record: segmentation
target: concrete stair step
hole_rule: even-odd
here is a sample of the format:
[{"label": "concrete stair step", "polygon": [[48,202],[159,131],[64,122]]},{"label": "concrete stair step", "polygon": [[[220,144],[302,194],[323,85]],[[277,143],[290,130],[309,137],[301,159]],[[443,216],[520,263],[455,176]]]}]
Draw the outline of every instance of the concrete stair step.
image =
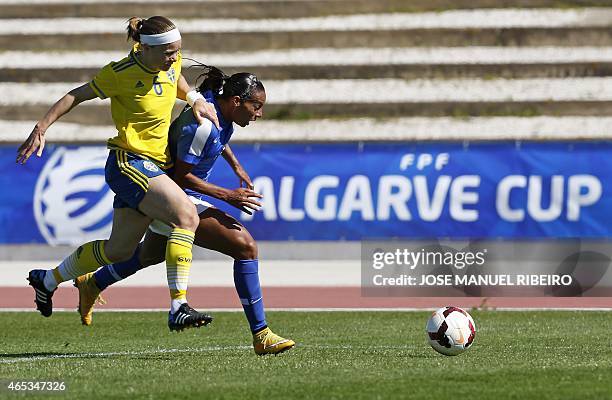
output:
[{"label": "concrete stair step", "polygon": [[210,18],[291,18],[309,16],[320,16],[386,12],[412,12],[435,11],[452,9],[501,8],[513,7],[530,8],[551,7],[556,8],[610,6],[609,0],[409,0],[291,0],[240,0],[229,3],[216,1],[163,1],[159,0],[137,1],[116,1],[95,2],[79,0],[75,1],[66,0],[60,1],[36,0],[25,3],[0,0],[0,18],[113,17],[126,18],[133,15],[143,16],[156,15],[165,15],[171,17],[190,17],[205,16]]},{"label": "concrete stair step", "polygon": [[[510,79],[533,78],[592,77],[612,76],[612,62],[576,62],[574,63],[563,63],[509,64],[503,63],[481,64],[434,64],[416,65],[412,64],[386,65],[351,65],[347,66],[335,65],[331,66],[311,65],[264,66],[245,65],[240,67],[216,65],[228,74],[245,71],[258,75],[262,80],[319,79],[361,79],[380,78],[425,79],[488,78],[505,78]],[[87,82],[98,72],[100,68],[73,68],[51,69],[45,68],[11,69],[1,68],[0,73],[0,82],[61,82],[66,80]],[[183,74],[189,82],[193,84],[201,71],[185,69]]]},{"label": "concrete stair step", "polygon": [[[612,8],[584,8],[567,10],[551,9],[531,9],[453,10],[440,12],[367,14],[321,17],[240,20],[235,18],[224,19],[196,18],[174,20],[183,33],[185,48],[191,51],[226,52],[297,48],[328,47],[335,48],[358,47],[364,48],[439,46],[604,46],[612,44]],[[0,48],[6,50],[113,50],[129,48],[124,36],[125,22],[124,18],[74,18],[40,19],[5,19],[0,26]]]},{"label": "concrete stair step", "polygon": [[[186,48],[193,52],[230,52],[301,48],[345,48],[350,47],[373,48],[402,47],[424,47],[501,46],[612,46],[612,30],[605,27],[578,27],[576,28],[514,28],[492,29],[422,29],[362,31],[309,31],[261,32],[255,34],[248,32],[214,33],[184,33],[183,38]],[[92,50],[108,51],[122,49],[128,51],[130,47],[123,34],[65,34],[49,35],[28,34],[24,35],[0,35],[0,47],[5,51],[29,50],[34,51],[61,50],[65,51]]]},{"label": "concrete stair step", "polygon": [[[381,65],[461,65],[506,63],[510,65],[521,64],[554,64],[592,62],[612,62],[612,47],[499,47],[467,46],[465,47],[438,47],[426,48],[420,47],[352,48],[319,48],[257,51],[226,53],[197,53],[187,49],[183,51],[183,66],[187,67],[202,61],[209,65],[228,66],[326,66]],[[37,68],[61,69],[70,68],[98,68],[112,60],[121,60],[127,53],[123,51],[77,51],[73,52],[47,51],[43,52],[21,51],[0,51],[0,68],[16,68],[20,69]]]},{"label": "concrete stair step", "polygon": [[[395,141],[459,140],[528,140],[609,139],[612,135],[612,117],[541,116],[539,117],[472,117],[464,118],[442,117],[366,118],[336,119],[319,119],[299,121],[260,120],[244,128],[236,127],[231,143],[246,142],[321,142],[374,140]],[[47,132],[48,141],[55,143],[104,143],[106,139],[114,134],[115,128],[111,125],[94,126],[60,121],[53,125]],[[25,138],[36,122],[32,120],[16,121],[0,121],[0,143],[21,143]]]},{"label": "concrete stair step", "polygon": [[[394,117],[437,117],[452,116],[456,117],[481,116],[537,116],[541,115],[560,116],[599,116],[606,117],[612,115],[612,102],[608,101],[522,101],[510,102],[506,101],[474,102],[414,102],[392,103],[361,103],[289,104],[270,104],[265,106],[264,119],[299,120],[325,118],[344,118],[367,117],[377,118]],[[112,125],[109,106],[101,105],[81,106],[62,117],[62,121],[90,125]],[[26,106],[0,106],[0,119],[18,121],[31,120],[33,116],[43,116],[50,107],[45,105],[28,105]],[[174,115],[181,111],[183,106],[175,106]]]},{"label": "concrete stair step", "polygon": [[[443,47],[439,48],[349,48],[333,49],[323,48],[231,53],[204,53],[184,52],[183,74],[193,83],[202,70],[188,67],[193,65],[192,59],[222,68],[228,74],[241,71],[257,73],[263,80],[314,79],[357,79],[380,78],[420,79],[491,78],[535,78],[612,76],[612,47]],[[0,51],[0,82],[38,82],[89,81],[100,68],[111,60],[120,60],[127,53],[115,51],[56,52]]]},{"label": "concrete stair step", "polygon": [[[449,10],[437,12],[413,13],[384,13],[274,19],[267,18],[246,20],[234,18],[219,19],[203,18],[181,18],[173,20],[183,33],[222,33],[243,32],[260,33],[265,32],[356,31],[438,29],[564,28],[585,27],[609,27],[612,22],[612,7],[607,7],[562,10],[556,9],[495,9]],[[0,25],[0,35],[23,34],[112,34],[125,31],[126,23],[125,18],[32,18],[30,19],[4,19]]]},{"label": "concrete stair step", "polygon": [[[309,118],[370,116],[374,117],[405,116],[462,116],[515,115],[527,116],[542,115],[583,115],[604,116],[612,114],[612,78],[564,78],[560,79],[478,79],[434,80],[369,79],[265,81],[268,97],[265,114],[268,119],[300,119]],[[80,85],[80,83],[12,83],[0,83],[0,90],[5,96],[0,99],[0,119],[18,120],[31,119],[33,115],[43,115],[49,106],[71,89]],[[110,112],[107,101],[91,100],[66,116],[68,122],[99,124],[110,124]]]},{"label": "concrete stair step", "polygon": [[[406,80],[396,79],[290,80],[286,81],[266,80],[267,105],[308,104],[355,104],[370,103],[391,104],[428,102],[432,103],[449,102],[453,103],[468,102],[484,103],[495,102],[567,102],[612,101],[612,77],[598,78],[526,79],[509,79]],[[55,83],[0,83],[0,90],[4,95],[0,100],[1,106],[51,105],[59,98],[70,90],[82,84],[74,82]],[[85,105],[106,105],[110,101],[95,99]]]}]

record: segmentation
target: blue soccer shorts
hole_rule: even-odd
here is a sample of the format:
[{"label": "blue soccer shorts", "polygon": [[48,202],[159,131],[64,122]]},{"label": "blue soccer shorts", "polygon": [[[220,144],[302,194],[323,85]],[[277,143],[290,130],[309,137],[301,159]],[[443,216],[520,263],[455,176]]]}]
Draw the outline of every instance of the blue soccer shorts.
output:
[{"label": "blue soccer shorts", "polygon": [[144,197],[148,189],[149,179],[166,173],[159,166],[152,161],[140,157],[132,153],[121,150],[112,149],[110,152],[105,169],[105,178],[108,185],[115,194],[113,208],[130,208],[138,210],[138,206]]}]

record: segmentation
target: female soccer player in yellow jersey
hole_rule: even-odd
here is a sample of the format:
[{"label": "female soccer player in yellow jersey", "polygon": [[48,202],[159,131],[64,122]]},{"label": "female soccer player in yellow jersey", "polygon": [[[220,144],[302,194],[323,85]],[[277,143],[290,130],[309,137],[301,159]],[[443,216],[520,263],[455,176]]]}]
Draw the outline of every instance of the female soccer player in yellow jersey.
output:
[{"label": "female soccer player in yellow jersey", "polygon": [[41,156],[45,142],[45,133],[49,126],[80,103],[95,98],[110,98],[112,118],[119,133],[107,142],[110,151],[105,170],[106,181],[115,194],[112,230],[109,240],[96,240],[82,245],[52,270],[31,270],[28,279],[35,292],[35,302],[42,315],[47,317],[52,314],[52,296],[59,283],[70,280],[97,269],[101,266],[130,259],[152,220],[160,220],[172,227],[166,246],[167,275],[171,298],[169,325],[172,329],[201,326],[213,321],[210,316],[196,311],[186,303],[186,294],[194,236],[199,220],[196,208],[184,192],[164,171],[171,166],[168,144],[168,133],[173,105],[177,97],[191,104],[199,122],[204,122],[204,115],[218,125],[215,107],[207,102],[197,91],[191,91],[181,72],[181,35],[171,20],[161,16],[146,19],[130,18],[126,35],[136,43],[130,54],[120,61],[108,63],[90,82],[70,91],[51,107],[43,119],[38,122],[27,139],[18,149],[17,162],[24,164],[34,152]]},{"label": "female soccer player in yellow jersey", "polygon": [[[250,233],[239,221],[207,202],[206,196],[217,198],[249,214],[259,209],[261,205],[257,199],[264,197],[253,191],[253,184],[229,146],[235,124],[243,127],[262,117],[266,98],[265,86],[255,75],[244,72],[228,76],[216,67],[201,65],[206,71],[197,79],[204,78],[197,90],[217,109],[220,128],[216,127],[209,121],[198,124],[188,106],[170,126],[169,140],[174,162],[172,177],[184,190],[198,210],[200,221],[195,234],[195,245],[223,253],[234,259],[233,270],[234,284],[252,333],[254,350],[257,355],[276,354],[289,350],[296,345],[294,341],[280,336],[271,331],[266,320],[263,297],[259,279],[259,265],[257,245]],[[163,246],[172,228],[155,220],[150,226],[144,240],[130,260],[103,267],[94,274],[90,273],[75,279],[75,285],[79,290],[79,311],[82,323],[89,326],[92,322],[93,308],[101,292],[111,285],[134,274],[139,270],[164,261]],[[240,188],[232,190],[209,183],[209,177],[219,156],[223,156],[240,180]]]}]

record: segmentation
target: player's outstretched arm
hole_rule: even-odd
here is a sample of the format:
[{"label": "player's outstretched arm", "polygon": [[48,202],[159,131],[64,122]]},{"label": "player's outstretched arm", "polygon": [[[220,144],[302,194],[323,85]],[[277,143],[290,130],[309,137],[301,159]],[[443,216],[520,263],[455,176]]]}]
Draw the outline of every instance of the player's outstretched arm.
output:
[{"label": "player's outstretched arm", "polygon": [[98,97],[88,83],[72,90],[65,95],[52,106],[43,118],[35,126],[26,141],[19,147],[16,162],[24,164],[35,151],[38,157],[41,157],[45,144],[45,134],[49,126],[80,103]]},{"label": "player's outstretched arm", "polygon": [[188,102],[188,103],[192,108],[194,115],[199,125],[203,123],[205,119],[210,120],[220,130],[220,126],[214,105],[207,102],[201,94],[195,90],[191,90],[185,78],[181,75],[179,78],[177,86],[177,98]]},{"label": "player's outstretched arm", "polygon": [[245,187],[252,190],[254,186],[248,174],[241,165],[228,144],[227,143],[222,153],[223,156],[238,177],[239,179],[239,187]]}]

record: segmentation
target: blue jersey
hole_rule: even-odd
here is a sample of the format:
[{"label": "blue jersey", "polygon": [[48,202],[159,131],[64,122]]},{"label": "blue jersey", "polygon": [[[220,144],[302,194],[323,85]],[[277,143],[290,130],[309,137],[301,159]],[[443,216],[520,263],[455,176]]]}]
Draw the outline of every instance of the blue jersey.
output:
[{"label": "blue jersey", "polygon": [[[233,133],[233,123],[225,120],[221,114],[219,106],[213,97],[212,92],[209,91],[203,94],[207,101],[215,106],[221,129],[217,128],[211,121],[207,120],[201,125],[198,124],[190,107],[186,107],[172,125],[169,132],[172,160],[180,160],[186,163],[193,165],[192,174],[207,182],[214,164],[219,155],[223,152]],[[189,189],[183,189],[187,194],[199,198],[204,198],[202,194]]]}]

